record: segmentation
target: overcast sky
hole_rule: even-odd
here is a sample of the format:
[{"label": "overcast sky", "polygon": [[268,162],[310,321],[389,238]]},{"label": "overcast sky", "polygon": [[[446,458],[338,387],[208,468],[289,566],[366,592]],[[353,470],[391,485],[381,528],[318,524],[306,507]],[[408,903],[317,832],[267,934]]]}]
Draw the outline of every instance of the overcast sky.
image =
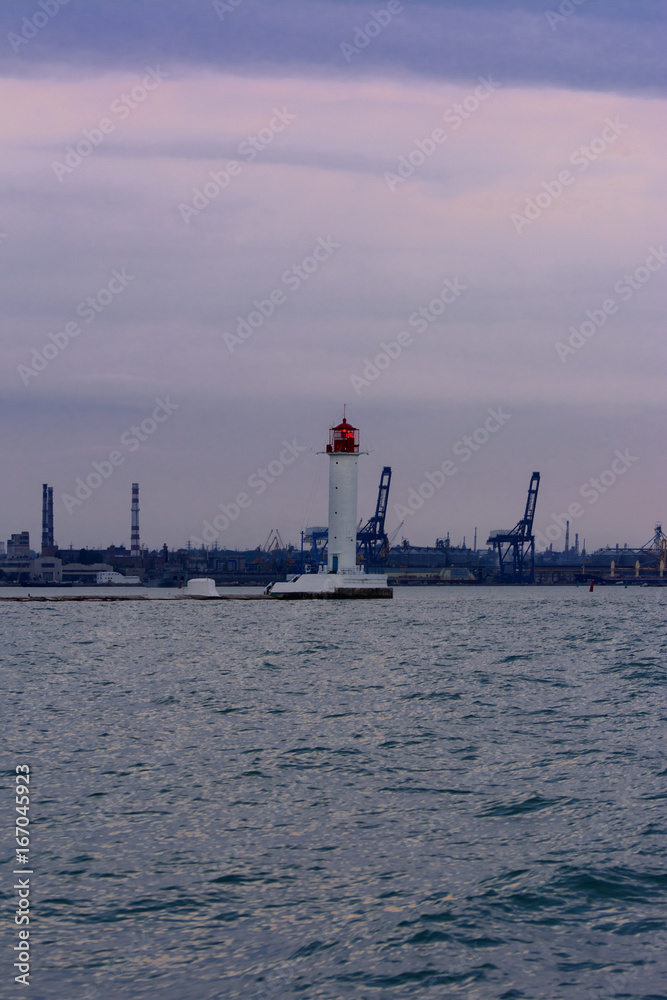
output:
[{"label": "overcast sky", "polygon": [[572,528],[590,548],[616,543],[643,544],[666,513],[664,464],[665,144],[665,5],[660,0],[531,2],[299,0],[68,0],[5,0],[0,8],[1,169],[0,258],[4,311],[2,538],[26,529],[39,547],[42,482],[54,486],[56,539],[61,546],[129,544],[131,482],[141,483],[141,541],[152,547],[185,545],[218,516],[220,546],[261,546],[272,528],[297,545],[304,526],[326,523],[328,460],[318,455],[343,411],[362,430],[359,517],[371,516],[382,466],[394,469],[386,529],[421,545],[449,533],[455,543],[511,526],[522,516],[531,471],[543,474],[535,526],[543,533],[572,505]]}]

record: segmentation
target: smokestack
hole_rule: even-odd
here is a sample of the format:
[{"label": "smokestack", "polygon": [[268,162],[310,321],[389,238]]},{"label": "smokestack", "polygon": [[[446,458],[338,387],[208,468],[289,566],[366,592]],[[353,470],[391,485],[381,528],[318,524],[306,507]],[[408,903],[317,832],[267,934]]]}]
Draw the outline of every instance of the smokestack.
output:
[{"label": "smokestack", "polygon": [[139,483],[132,483],[131,528],[131,557],[140,558],[139,512]]},{"label": "smokestack", "polygon": [[42,554],[44,555],[49,543],[48,540],[48,485],[43,483],[42,506],[42,537],[41,542]]},{"label": "smokestack", "polygon": [[566,520],[566,524],[565,547],[565,553],[567,554],[569,551],[569,534],[570,524],[569,520]]},{"label": "smokestack", "polygon": [[53,496],[53,487],[48,487],[47,497],[48,519],[48,533],[49,539],[48,543],[51,548],[55,548],[54,533],[54,519]]},{"label": "smokestack", "polygon": [[53,488],[43,483],[42,506],[42,531],[41,548],[42,556],[53,556],[55,551],[54,538],[53,492]]}]

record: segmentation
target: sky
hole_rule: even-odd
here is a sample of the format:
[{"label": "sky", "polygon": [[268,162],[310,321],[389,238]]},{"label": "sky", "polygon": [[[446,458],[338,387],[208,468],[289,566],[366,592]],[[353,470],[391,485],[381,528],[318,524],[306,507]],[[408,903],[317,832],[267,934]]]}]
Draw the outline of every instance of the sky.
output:
[{"label": "sky", "polygon": [[42,482],[54,487],[56,541],[63,547],[129,545],[131,482],[141,483],[141,541],[150,547],[204,541],[228,548],[263,546],[271,529],[298,546],[305,527],[327,523],[327,431],[343,414],[361,431],[359,518],[372,516],[382,466],[393,468],[386,531],[424,546],[449,533],[454,544],[513,526],[522,515],[532,471],[542,473],[535,523],[539,547],[563,548],[565,517],[589,550],[608,544],[642,545],[666,516],[664,458],[664,318],[667,238],[664,172],[667,14],[660,0],[379,1],[335,0],[68,0],[5,0],[0,9],[0,272],[6,364],[2,372],[3,481],[0,538],[29,529],[33,548],[40,544]]}]

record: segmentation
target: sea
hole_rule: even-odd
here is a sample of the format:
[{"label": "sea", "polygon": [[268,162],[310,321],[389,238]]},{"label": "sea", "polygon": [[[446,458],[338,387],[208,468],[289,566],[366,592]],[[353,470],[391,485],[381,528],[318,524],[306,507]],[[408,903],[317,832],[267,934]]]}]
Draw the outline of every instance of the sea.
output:
[{"label": "sea", "polygon": [[[665,758],[667,655],[667,588],[396,588],[393,601],[169,601],[101,603],[0,603],[3,761],[2,902],[7,933],[0,957],[0,996],[50,1000],[440,1000],[454,996],[471,1000],[663,1000],[667,995],[667,768]],[[19,927],[12,923],[20,879],[29,878],[30,986],[14,982]],[[17,766],[29,776],[29,863],[15,860],[14,795]]]}]

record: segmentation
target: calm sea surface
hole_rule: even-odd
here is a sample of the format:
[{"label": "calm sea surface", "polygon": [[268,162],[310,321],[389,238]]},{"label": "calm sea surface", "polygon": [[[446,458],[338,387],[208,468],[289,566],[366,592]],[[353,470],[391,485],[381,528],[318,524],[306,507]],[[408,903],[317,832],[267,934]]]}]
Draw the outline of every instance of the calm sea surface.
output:
[{"label": "calm sea surface", "polygon": [[3,910],[15,910],[13,800],[15,766],[28,763],[31,770],[31,986],[14,984],[12,925],[0,958],[0,996],[53,1000],[208,1000],[212,998],[433,1000],[448,997],[547,1000],[667,998],[667,771],[664,753],[667,665],[667,591],[658,589],[561,589],[398,589],[393,602],[169,602],[96,604],[0,604],[3,756]]}]

